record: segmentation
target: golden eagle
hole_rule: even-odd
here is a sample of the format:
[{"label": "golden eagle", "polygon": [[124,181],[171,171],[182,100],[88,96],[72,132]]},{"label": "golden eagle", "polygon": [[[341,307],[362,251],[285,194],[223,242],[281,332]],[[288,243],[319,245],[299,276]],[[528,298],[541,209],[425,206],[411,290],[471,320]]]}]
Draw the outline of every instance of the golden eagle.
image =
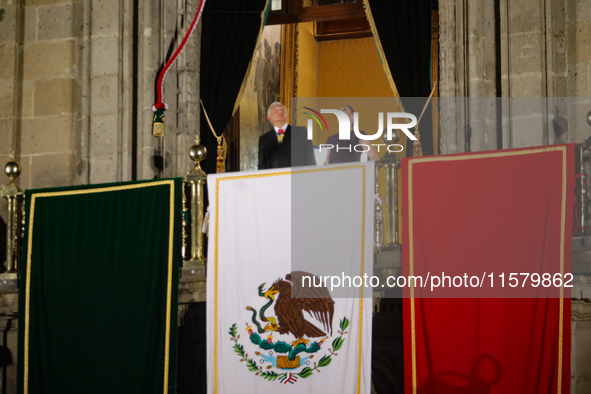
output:
[{"label": "golden eagle", "polygon": [[[304,318],[304,310],[314,317],[323,324],[323,328],[332,335],[332,321],[334,313],[334,303],[327,288],[324,286],[319,287],[309,286],[306,287],[302,286],[302,277],[306,276],[313,279],[314,275],[301,271],[295,271],[286,275],[285,280],[279,279],[274,283],[268,291],[273,295],[278,294],[275,304],[274,309],[277,319],[277,330],[280,334],[291,333],[296,337],[296,342],[309,342],[302,337],[321,337],[328,334]],[[295,288],[294,292],[299,298],[292,298],[292,287]]]}]

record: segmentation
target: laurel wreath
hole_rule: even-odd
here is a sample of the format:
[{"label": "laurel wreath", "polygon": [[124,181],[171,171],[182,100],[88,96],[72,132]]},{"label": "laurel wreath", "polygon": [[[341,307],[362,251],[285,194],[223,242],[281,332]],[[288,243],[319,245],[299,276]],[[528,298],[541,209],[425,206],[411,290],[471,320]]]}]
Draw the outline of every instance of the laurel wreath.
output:
[{"label": "laurel wreath", "polygon": [[[332,357],[338,355],[337,351],[341,349],[345,341],[345,334],[349,333],[345,330],[349,327],[350,321],[345,317],[339,322],[340,330],[338,330],[339,336],[332,341],[332,348],[328,349],[330,354],[325,355],[316,363],[315,361],[313,367],[304,367],[300,372],[294,373],[278,373],[274,371],[264,371],[262,366],[258,366],[255,360],[249,357],[242,345],[238,343],[240,336],[237,332],[237,327],[236,322],[231,326],[229,332],[234,343],[233,349],[238,356],[241,357],[240,362],[245,362],[248,370],[268,381],[274,381],[279,380],[282,384],[288,377],[293,380],[299,378],[309,378],[315,371],[320,372],[320,368],[328,366],[332,361]],[[259,351],[254,354],[260,355]]]}]

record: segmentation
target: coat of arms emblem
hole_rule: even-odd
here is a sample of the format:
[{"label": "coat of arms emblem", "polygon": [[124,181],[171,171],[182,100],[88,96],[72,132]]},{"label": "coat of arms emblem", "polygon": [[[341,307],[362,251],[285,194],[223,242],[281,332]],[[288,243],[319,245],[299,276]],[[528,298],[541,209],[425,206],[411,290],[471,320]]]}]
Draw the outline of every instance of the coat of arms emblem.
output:
[{"label": "coat of arms emblem", "polygon": [[262,306],[249,305],[245,308],[252,313],[251,322],[245,322],[245,328],[248,335],[248,341],[241,341],[237,322],[231,325],[229,333],[234,343],[233,349],[251,372],[269,381],[278,381],[284,384],[297,382],[299,378],[308,378],[321,368],[327,367],[338,354],[344,343],[350,321],[346,316],[342,318],[337,329],[333,331],[334,302],[326,286],[303,286],[303,277],[310,278],[314,275],[301,271],[295,271],[275,281],[269,288],[265,289],[266,283],[262,283],[258,288],[258,295],[266,301]]}]

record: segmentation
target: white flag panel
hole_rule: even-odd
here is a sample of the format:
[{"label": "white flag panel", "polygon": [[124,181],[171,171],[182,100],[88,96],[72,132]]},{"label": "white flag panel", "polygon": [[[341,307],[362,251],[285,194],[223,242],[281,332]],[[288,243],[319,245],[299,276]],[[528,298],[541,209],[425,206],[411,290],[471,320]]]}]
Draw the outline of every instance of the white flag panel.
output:
[{"label": "white flag panel", "polygon": [[373,242],[374,165],[370,163],[303,168],[293,172],[288,169],[209,175],[208,180],[210,215],[207,278],[208,393],[370,393],[372,298],[368,288],[342,289],[312,286],[302,288],[298,296],[308,298],[292,298],[289,293],[299,275],[334,276],[372,274]]}]

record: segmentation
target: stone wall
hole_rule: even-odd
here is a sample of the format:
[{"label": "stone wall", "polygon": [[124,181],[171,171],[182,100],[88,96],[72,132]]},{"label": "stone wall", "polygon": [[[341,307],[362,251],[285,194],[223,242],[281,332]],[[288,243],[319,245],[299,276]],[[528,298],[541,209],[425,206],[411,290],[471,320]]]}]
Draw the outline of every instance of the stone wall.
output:
[{"label": "stone wall", "polygon": [[572,321],[571,344],[572,348],[578,350],[571,353],[571,393],[587,393],[591,392],[591,371],[589,367],[591,364],[591,352],[584,349],[591,349],[591,303],[580,300],[575,300],[572,304]]},{"label": "stone wall", "polygon": [[[453,0],[439,2],[440,34],[440,94],[442,98],[466,97],[541,98],[527,101],[512,100],[488,101],[444,100],[440,145],[442,153],[448,153],[534,146],[568,142],[583,142],[591,133],[591,128],[586,122],[586,115],[591,109],[591,74],[591,3],[583,0],[527,0],[474,1]],[[570,97],[578,100],[553,99],[556,97]]]},{"label": "stone wall", "polygon": [[[122,181],[184,175],[191,168],[187,150],[194,142],[198,129],[199,32],[193,35],[186,48],[167,75],[165,87],[165,101],[168,105],[165,139],[156,138],[151,134],[152,106],[155,101],[155,82],[159,68],[179,43],[195,14],[198,1],[126,0],[0,0],[0,162],[3,167],[14,150],[23,169],[19,182],[22,189],[80,184]],[[163,157],[166,169],[156,168],[154,154]]]},{"label": "stone wall", "polygon": [[5,163],[13,149],[23,169],[19,184],[24,188],[41,187],[74,184],[76,171],[76,144],[74,130],[79,96],[77,78],[79,54],[78,48],[81,24],[77,15],[80,11],[80,4],[70,1],[31,0],[26,1],[2,1],[3,18],[0,22],[0,35],[4,53],[0,86],[0,91],[3,96],[0,100],[1,132],[0,162]]},{"label": "stone wall", "polygon": [[[17,184],[23,189],[184,176],[191,167],[188,151],[199,131],[199,66],[200,28],[196,30],[165,78],[164,99],[168,106],[165,138],[152,136],[152,106],[156,100],[155,83],[159,68],[180,42],[194,17],[199,1],[129,0],[0,0],[0,165],[3,169],[13,151],[23,170]],[[0,198],[0,220],[6,223],[6,201]],[[7,177],[0,174],[0,187],[9,182]]]}]

